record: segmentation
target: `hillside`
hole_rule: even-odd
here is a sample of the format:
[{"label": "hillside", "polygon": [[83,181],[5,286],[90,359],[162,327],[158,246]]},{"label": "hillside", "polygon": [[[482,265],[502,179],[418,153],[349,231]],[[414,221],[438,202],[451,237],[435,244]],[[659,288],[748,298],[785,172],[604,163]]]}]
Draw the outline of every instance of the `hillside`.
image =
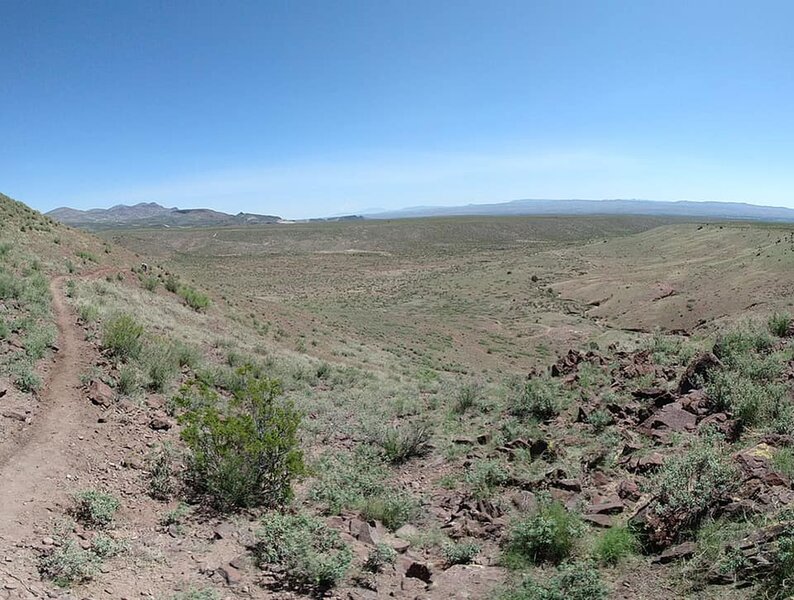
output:
[{"label": "hillside", "polygon": [[442,207],[416,207],[399,210],[366,214],[365,218],[382,219],[475,215],[488,216],[526,215],[649,215],[692,218],[711,220],[717,219],[794,222],[794,210],[780,207],[760,206],[742,203],[710,202],[677,202],[634,200],[552,200],[532,199],[490,204],[472,204],[464,206]]},{"label": "hillside", "polygon": [[196,227],[265,224],[276,223],[282,220],[277,216],[240,213],[233,215],[209,209],[189,209],[167,208],[155,203],[140,203],[133,206],[119,205],[106,209],[79,210],[66,207],[55,209],[47,213],[50,218],[69,225],[93,231],[121,227]]},{"label": "hillside", "polygon": [[[0,195],[0,557],[0,599],[149,598],[170,600],[277,599],[399,600],[464,598],[474,600],[718,598],[783,598],[792,575],[794,476],[794,323],[790,315],[791,231],[780,225],[691,225],[656,217],[429,219],[421,223],[361,221],[299,224],[283,227],[111,231],[102,239],[56,222]],[[685,332],[655,330],[673,323],[682,309],[656,310],[658,304],[678,301],[668,284],[708,321]],[[727,290],[719,302],[710,303],[723,282]]]}]

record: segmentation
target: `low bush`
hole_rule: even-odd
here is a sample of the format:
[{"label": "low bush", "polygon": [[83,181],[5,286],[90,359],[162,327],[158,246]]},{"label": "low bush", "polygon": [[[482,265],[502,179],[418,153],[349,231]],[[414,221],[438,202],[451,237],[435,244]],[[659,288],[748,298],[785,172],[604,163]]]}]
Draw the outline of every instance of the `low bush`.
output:
[{"label": "low bush", "polygon": [[472,495],[477,499],[487,499],[493,496],[497,489],[509,482],[510,476],[504,465],[500,461],[493,459],[482,459],[472,464],[465,474],[464,480],[471,490]]},{"label": "low bush", "polygon": [[153,275],[149,275],[141,279],[142,284],[145,289],[150,292],[155,292],[159,286],[159,278]]},{"label": "low bush", "polygon": [[624,526],[609,528],[597,539],[593,552],[593,555],[600,564],[611,566],[618,564],[621,560],[634,554],[639,550],[639,544],[636,538],[630,529]]},{"label": "low bush", "polygon": [[601,580],[600,575],[592,563],[586,562],[578,562],[561,565],[555,574],[544,584],[538,583],[530,577],[526,577],[518,587],[504,592],[499,596],[500,600],[602,600],[608,598],[608,590]]},{"label": "low bush", "polygon": [[508,533],[505,551],[505,563],[511,567],[519,567],[527,563],[536,564],[544,562],[559,563],[569,556],[577,540],[584,532],[584,526],[580,518],[566,509],[560,502],[544,502],[540,504],[537,514],[515,522]]},{"label": "low bush", "polygon": [[32,392],[40,390],[43,384],[42,378],[35,372],[32,364],[27,360],[20,360],[13,363],[9,370],[13,381],[17,388],[24,392]]},{"label": "low bush", "polygon": [[407,422],[396,426],[385,426],[377,428],[370,436],[370,441],[381,448],[387,460],[393,464],[403,463],[414,457],[423,456],[430,450],[431,431],[427,424],[419,422]]},{"label": "low bush", "polygon": [[90,581],[97,573],[102,562],[100,557],[89,549],[83,549],[73,540],[64,541],[40,558],[39,565],[39,570],[43,577],[50,580],[60,587],[66,587],[79,583]]},{"label": "low bush", "polygon": [[364,445],[352,453],[329,454],[321,458],[313,468],[316,476],[309,491],[309,498],[318,503],[325,514],[338,514],[343,510],[352,510],[358,512],[367,519],[379,520],[388,528],[394,530],[407,523],[418,514],[418,503],[408,494],[388,484],[390,474],[378,457]]},{"label": "low bush", "polygon": [[513,391],[510,401],[510,412],[520,418],[534,418],[540,421],[547,421],[558,414],[565,395],[559,382],[550,378],[534,378],[528,380]]},{"label": "low bush", "polygon": [[344,544],[336,531],[330,528],[319,519],[305,515],[287,515],[274,512],[264,517],[256,536],[257,541],[253,551],[259,565],[275,565],[281,567],[285,576],[290,583],[300,587],[326,589],[332,587],[344,576],[352,561],[353,555],[349,547]]},{"label": "low bush", "polygon": [[137,368],[131,365],[123,365],[119,370],[119,376],[116,384],[116,388],[119,393],[128,396],[136,392],[141,384],[140,379],[140,374]]},{"label": "low bush", "polygon": [[176,455],[176,452],[171,444],[165,443],[151,453],[147,458],[149,490],[149,495],[155,499],[165,501],[171,498],[175,490],[175,468],[174,464]]},{"label": "low bush", "polygon": [[166,340],[152,340],[143,346],[140,359],[148,379],[147,386],[149,390],[160,392],[166,391],[179,372],[179,365],[174,346]]},{"label": "low bush", "polygon": [[192,588],[188,590],[172,596],[170,600],[221,600],[221,595],[217,592],[209,588],[199,589]]},{"label": "low bush", "polygon": [[723,448],[723,443],[715,437],[708,437],[699,440],[686,452],[673,456],[666,461],[654,479],[655,497],[649,509],[663,519],[669,528],[670,533],[675,534],[696,527],[711,508],[728,495],[739,479],[736,468]]},{"label": "low bush", "polygon": [[178,277],[173,274],[168,274],[165,279],[164,284],[165,289],[169,292],[173,293],[177,293],[180,286]]},{"label": "low bush", "polygon": [[130,315],[122,313],[113,316],[104,324],[102,335],[102,346],[113,356],[122,360],[137,358],[140,354],[142,347],[142,336],[145,329]]},{"label": "low bush", "polygon": [[206,385],[195,383],[184,388],[174,402],[185,410],[179,419],[184,426],[181,435],[189,450],[189,482],[195,491],[206,498],[215,507],[224,510],[254,506],[275,507],[282,505],[292,496],[292,481],[304,473],[303,453],[299,448],[297,435],[300,418],[292,403],[281,398],[282,388],[278,381],[250,376],[243,368],[239,374],[246,384],[225,404],[219,395]]},{"label": "low bush", "polygon": [[773,561],[771,574],[761,582],[761,592],[759,596],[767,600],[783,600],[791,597],[792,583],[794,579],[794,530],[790,529],[778,538],[778,544]]},{"label": "low bush", "polygon": [[452,407],[452,411],[456,414],[462,415],[474,407],[481,401],[483,392],[483,386],[478,382],[468,382],[461,385],[456,390]]},{"label": "low bush", "polygon": [[781,337],[786,337],[791,332],[792,320],[791,314],[787,313],[775,313],[769,317],[767,324],[769,331],[774,335]]},{"label": "low bush", "polygon": [[386,566],[392,565],[396,562],[397,552],[392,547],[387,544],[379,543],[370,551],[363,565],[364,570],[374,573],[381,573]]},{"label": "low bush", "polygon": [[195,311],[200,312],[208,308],[211,303],[210,298],[206,295],[188,286],[180,286],[177,293],[182,297],[186,304]]},{"label": "low bush", "polygon": [[476,557],[479,553],[481,549],[480,545],[474,542],[450,542],[445,543],[442,547],[442,553],[445,559],[446,563],[450,566],[461,564],[470,564]]},{"label": "low bush", "polygon": [[786,385],[773,381],[752,379],[736,371],[722,370],[711,374],[706,390],[719,409],[730,412],[737,420],[742,429],[769,424],[779,429],[785,424],[788,428],[792,425]]},{"label": "low bush", "polygon": [[75,506],[72,511],[73,516],[81,523],[85,526],[90,528],[103,529],[109,527],[113,522],[116,513],[120,507],[120,501],[111,495],[93,490],[84,490],[74,495]]}]

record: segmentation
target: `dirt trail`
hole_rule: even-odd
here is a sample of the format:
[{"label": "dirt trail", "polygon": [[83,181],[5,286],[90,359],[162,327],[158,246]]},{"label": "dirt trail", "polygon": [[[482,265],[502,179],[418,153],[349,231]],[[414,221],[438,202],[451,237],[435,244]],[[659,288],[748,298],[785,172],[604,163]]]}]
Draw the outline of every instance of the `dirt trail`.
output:
[{"label": "dirt trail", "polygon": [[83,333],[65,299],[63,277],[56,277],[51,282],[52,307],[58,330],[58,348],[41,395],[42,409],[34,416],[30,433],[13,447],[5,449],[0,457],[0,552],[31,535],[34,525],[42,525],[47,516],[47,509],[60,501],[67,492],[68,478],[78,453],[81,433],[92,424],[90,404],[83,399],[80,390],[80,373],[90,364],[91,352]]}]

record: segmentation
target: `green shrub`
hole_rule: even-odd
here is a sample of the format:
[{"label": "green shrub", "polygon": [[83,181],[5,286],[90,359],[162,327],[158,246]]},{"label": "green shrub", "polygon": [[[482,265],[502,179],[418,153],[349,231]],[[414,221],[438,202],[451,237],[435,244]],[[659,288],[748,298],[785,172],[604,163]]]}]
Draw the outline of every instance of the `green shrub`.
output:
[{"label": "green shrub", "polygon": [[2,317],[0,317],[0,340],[4,340],[9,338],[11,334],[11,330],[8,324],[4,321]]},{"label": "green shrub", "polygon": [[729,366],[738,358],[753,353],[764,352],[773,346],[774,340],[768,332],[753,324],[748,324],[722,333],[714,344],[713,351],[716,356]]},{"label": "green shrub", "polygon": [[500,595],[500,600],[602,600],[608,598],[608,592],[593,564],[585,561],[577,563],[567,563],[559,567],[556,574],[545,584],[540,584],[527,576],[517,588],[505,592]]},{"label": "green shrub", "polygon": [[211,302],[208,296],[188,286],[182,286],[178,289],[178,293],[189,307],[198,312],[202,311],[209,307]]},{"label": "green shrub", "polygon": [[55,329],[50,325],[44,325],[36,324],[28,330],[23,340],[25,351],[31,361],[35,361],[39,360],[45,356],[47,350],[55,343],[56,335]]},{"label": "green shrub", "polygon": [[624,526],[609,528],[600,536],[596,542],[593,553],[598,562],[605,565],[614,566],[624,558],[635,554],[639,549],[639,543],[630,529]]},{"label": "green shrub", "polygon": [[171,444],[165,443],[149,454],[147,458],[148,468],[149,495],[153,498],[159,500],[169,500],[175,491],[174,478],[174,464],[176,452]]},{"label": "green shrub", "polygon": [[418,503],[410,496],[403,492],[396,492],[366,498],[360,507],[361,516],[368,521],[375,520],[382,522],[384,526],[393,531],[399,528],[414,519],[418,514]]},{"label": "green shrub", "polygon": [[96,263],[99,262],[97,258],[94,254],[87,251],[76,251],[76,256],[87,262],[92,262]]},{"label": "green shrub", "polygon": [[140,375],[136,366],[124,365],[119,370],[119,376],[116,387],[119,393],[128,396],[137,391],[140,385]]},{"label": "green shrub", "polygon": [[64,541],[42,557],[39,563],[39,569],[43,577],[52,581],[60,587],[67,587],[74,584],[89,581],[96,575],[101,564],[101,560],[99,556],[90,550],[84,550],[73,540]]},{"label": "green shrub", "polygon": [[20,284],[18,279],[11,273],[1,268],[0,269],[0,300],[17,299],[20,295]]},{"label": "green shrub", "polygon": [[696,526],[711,507],[728,494],[738,481],[738,474],[728,455],[723,451],[721,442],[714,437],[699,440],[686,453],[674,455],[665,462],[654,480],[656,495],[650,507],[653,512],[664,519],[675,517],[679,530]]},{"label": "green shrub", "polygon": [[344,576],[352,561],[352,550],[341,541],[338,533],[316,518],[301,514],[297,515],[286,515],[273,512],[263,517],[261,526],[257,533],[257,540],[254,550],[255,557],[259,565],[276,565],[282,568],[286,578],[295,585],[313,588],[327,589],[331,587]]},{"label": "green shrub", "polygon": [[791,448],[778,448],[773,455],[772,462],[775,470],[790,479],[794,481],[794,450]]},{"label": "green shrub", "polygon": [[442,547],[442,553],[447,564],[451,566],[461,564],[470,564],[476,557],[479,553],[481,549],[480,545],[474,542],[446,542]]},{"label": "green shrub", "polygon": [[244,387],[236,393],[226,406],[221,406],[220,396],[213,390],[202,384],[194,384],[183,389],[176,401],[177,405],[187,409],[179,418],[184,427],[181,435],[190,450],[189,471],[191,486],[219,509],[260,506],[271,507],[280,506],[292,496],[292,480],[304,473],[303,455],[298,446],[297,432],[301,417],[290,402],[279,398],[282,392],[280,383],[272,379],[251,377],[244,368],[240,373],[245,382]]},{"label": "green shrub", "polygon": [[473,496],[477,499],[487,499],[493,496],[497,488],[506,484],[509,480],[510,476],[508,472],[500,461],[493,459],[483,459],[473,463],[466,472],[464,480],[470,487]]},{"label": "green shrub", "polygon": [[794,531],[790,528],[778,538],[778,544],[773,561],[771,574],[762,581],[761,586],[762,594],[758,597],[771,600],[783,600],[791,597],[791,586],[794,579]]},{"label": "green shrub", "polygon": [[192,588],[184,592],[179,593],[171,597],[171,600],[220,600],[221,596],[219,593],[209,588],[199,589]]},{"label": "green shrub", "polygon": [[97,306],[92,304],[82,304],[77,307],[78,316],[82,322],[88,324],[96,322],[99,318],[99,310]]},{"label": "green shrub", "polygon": [[316,475],[309,492],[310,499],[319,503],[325,514],[338,514],[345,509],[360,512],[366,519],[379,520],[390,529],[395,530],[411,520],[418,512],[418,503],[407,494],[389,484],[388,480],[391,475],[376,455],[366,446],[361,446],[351,453],[327,454],[321,458],[312,470]]},{"label": "green shrub", "polygon": [[780,425],[784,417],[788,417],[786,412],[789,405],[786,385],[772,381],[760,381],[752,379],[736,371],[722,370],[711,374],[706,391],[715,402],[719,410],[728,411],[734,415],[742,428],[771,424]]},{"label": "green shrub", "polygon": [[133,317],[127,314],[121,313],[112,317],[105,323],[102,334],[102,345],[112,356],[124,360],[136,358],[140,355],[142,344],[142,337],[144,329]]},{"label": "green shrub", "polygon": [[461,415],[477,405],[481,400],[483,392],[483,386],[478,382],[468,382],[463,384],[456,390],[452,410],[455,413]]},{"label": "green shrub", "polygon": [[172,345],[174,357],[179,367],[187,367],[191,369],[196,369],[201,363],[202,357],[199,349],[194,346],[176,340]]},{"label": "green shrub", "polygon": [[597,433],[601,432],[615,422],[612,415],[607,409],[595,409],[587,417],[587,421],[594,429]]},{"label": "green shrub", "polygon": [[790,328],[792,324],[792,316],[788,313],[775,313],[770,316],[767,322],[768,328],[771,333],[779,337],[786,337],[789,333]]},{"label": "green shrub", "polygon": [[367,558],[363,564],[363,568],[367,571],[374,573],[381,573],[386,566],[392,565],[396,562],[397,552],[392,547],[387,544],[379,543],[368,554]]},{"label": "green shrub", "polygon": [[178,359],[173,345],[163,340],[153,340],[146,344],[143,348],[141,355],[141,362],[148,377],[147,387],[151,390],[161,392],[165,391],[173,379],[177,376],[179,369]]},{"label": "green shrub", "polygon": [[548,378],[534,378],[528,380],[512,394],[510,412],[521,419],[531,417],[543,421],[549,420],[559,413],[561,401],[564,397],[564,393],[558,381]]},{"label": "green shrub", "polygon": [[168,274],[165,279],[164,284],[165,289],[169,292],[173,293],[177,293],[179,289],[179,280],[177,276],[173,274]]},{"label": "green shrub", "polygon": [[370,440],[382,449],[387,460],[395,465],[405,462],[411,458],[421,456],[429,452],[430,448],[429,444],[431,437],[429,426],[423,423],[415,422],[408,422],[395,426],[385,426],[377,428],[370,436]]},{"label": "green shrub", "polygon": [[141,281],[144,288],[145,289],[150,292],[155,292],[158,287],[160,282],[157,276],[151,275],[149,276],[143,277]]},{"label": "green shrub", "polygon": [[115,514],[120,507],[120,501],[111,495],[93,490],[84,490],[74,495],[75,505],[72,511],[73,516],[80,522],[87,527],[92,528],[103,529],[108,527],[112,524]]},{"label": "green shrub", "polygon": [[15,385],[23,392],[32,392],[40,390],[43,384],[41,377],[33,370],[33,366],[28,360],[21,360],[14,363],[10,368],[10,374]]},{"label": "green shrub", "polygon": [[570,555],[576,541],[584,533],[584,526],[579,517],[569,511],[559,502],[542,502],[537,514],[515,522],[508,533],[505,557],[507,566],[516,567],[528,563],[536,564],[544,562],[559,563]]},{"label": "green shrub", "polygon": [[115,557],[127,551],[128,547],[126,543],[115,539],[103,533],[97,533],[92,540],[91,550],[96,556],[103,560]]},{"label": "green shrub", "polygon": [[680,336],[665,334],[658,330],[653,333],[647,344],[647,348],[651,351],[654,362],[660,365],[679,365],[688,363],[694,356],[697,350],[694,346],[685,342]]}]

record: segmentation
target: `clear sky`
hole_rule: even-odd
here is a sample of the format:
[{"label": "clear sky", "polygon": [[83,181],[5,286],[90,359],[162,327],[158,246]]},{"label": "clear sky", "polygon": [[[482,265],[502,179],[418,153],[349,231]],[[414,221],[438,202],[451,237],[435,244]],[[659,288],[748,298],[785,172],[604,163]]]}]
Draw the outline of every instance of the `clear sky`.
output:
[{"label": "clear sky", "polygon": [[640,198],[662,200],[729,200],[794,207],[794,1],[673,0],[581,1],[422,0],[316,1],[178,1],[2,0],[0,8],[0,190],[43,211],[62,205],[84,208],[153,200],[165,205],[280,214],[286,217],[324,216],[376,208],[506,201],[521,198]]}]

